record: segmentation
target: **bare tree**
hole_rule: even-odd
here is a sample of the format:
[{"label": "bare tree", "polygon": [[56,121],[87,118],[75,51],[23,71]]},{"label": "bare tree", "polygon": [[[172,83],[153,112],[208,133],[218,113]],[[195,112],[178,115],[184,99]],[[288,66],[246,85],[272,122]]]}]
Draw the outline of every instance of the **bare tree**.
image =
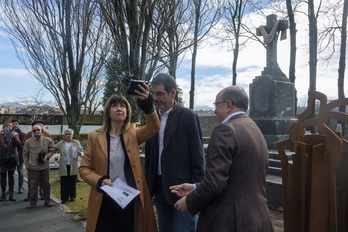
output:
[{"label": "bare tree", "polygon": [[243,19],[245,11],[247,7],[251,2],[250,0],[226,0],[224,7],[224,11],[223,18],[225,18],[225,22],[224,27],[232,46],[233,50],[232,73],[232,85],[236,85],[237,75],[237,65],[239,54],[241,47],[241,43],[240,39],[242,35],[243,25]]},{"label": "bare tree", "polygon": [[[347,22],[348,0],[338,1],[327,5],[324,11],[324,16],[326,16],[325,24],[323,30],[319,32],[319,53],[325,52],[326,56],[323,63],[329,63],[334,56],[339,54],[338,80],[338,98],[345,98],[344,89],[344,80],[346,63],[345,62],[346,58],[347,36]],[[344,107],[341,109],[344,110]]]},{"label": "bare tree", "polygon": [[288,15],[289,22],[290,38],[290,55],[289,74],[289,81],[295,83],[296,76],[295,74],[297,47],[296,36],[297,32],[295,19],[294,10],[295,7],[292,6],[292,1],[290,0],[286,0],[286,4]]},{"label": "bare tree", "polygon": [[10,35],[18,56],[31,74],[36,79],[53,95],[59,107],[63,112],[70,127],[78,134],[88,109],[88,101],[100,93],[95,89],[100,86],[100,82],[103,64],[109,53],[110,48],[110,41],[104,30],[104,23],[101,19],[96,3],[92,0],[76,0],[72,1],[50,0],[1,0],[0,5],[2,11],[1,20],[4,24],[3,30]]},{"label": "bare tree", "polygon": [[53,115],[58,113],[55,110],[57,106],[56,102],[45,99],[44,87],[43,87],[34,93],[36,94],[34,95],[30,95],[20,96],[17,98],[21,99],[20,103],[26,106],[25,110],[22,112],[30,116],[27,119],[26,117],[27,123],[31,124],[32,122],[40,120],[44,120],[44,117],[48,115]]},{"label": "bare tree", "polygon": [[191,71],[191,80],[190,97],[189,108],[194,109],[195,83],[196,59],[198,51],[198,48],[200,41],[204,40],[205,36],[209,34],[210,30],[217,24],[220,18],[220,12],[221,10],[220,1],[214,1],[216,0],[211,1],[193,0],[192,2],[194,7],[193,10],[194,19],[193,44],[192,52]]},{"label": "bare tree", "polygon": [[319,14],[319,10],[322,2],[322,0],[319,1],[319,7],[317,11],[315,11],[314,4],[314,0],[308,0],[307,5],[308,3],[308,9],[309,31],[309,77],[310,81],[308,93],[309,93],[316,90],[316,86],[317,64],[317,60],[318,44],[317,46],[318,40],[318,36],[317,19]]},{"label": "bare tree", "polygon": [[115,53],[119,54],[122,71],[130,72],[141,79],[145,79],[145,72],[147,60],[147,46],[148,48],[150,30],[153,22],[154,9],[158,1],[156,0],[131,0],[127,1],[115,0],[98,0],[101,11],[111,33],[113,39],[112,41],[114,45]]}]

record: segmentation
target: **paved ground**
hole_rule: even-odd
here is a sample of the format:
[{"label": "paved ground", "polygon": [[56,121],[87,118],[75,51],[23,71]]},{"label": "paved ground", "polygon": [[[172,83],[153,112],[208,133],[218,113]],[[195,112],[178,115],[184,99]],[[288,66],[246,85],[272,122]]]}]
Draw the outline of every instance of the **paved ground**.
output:
[{"label": "paved ground", "polygon": [[[23,201],[27,194],[27,185],[25,181],[24,188],[24,194],[19,194],[15,191],[15,197],[18,201],[14,202],[8,201],[0,202],[0,231],[13,232],[45,232],[49,231],[56,232],[79,232],[85,231],[85,221],[80,221],[76,215],[70,214],[70,210],[66,205],[62,205],[58,199],[52,197],[52,201],[53,207],[48,208],[44,206],[44,201],[39,200],[37,206],[32,209],[26,209],[29,203]],[[270,205],[270,211],[273,225],[276,232],[283,232],[283,217],[282,208],[274,205]],[[15,176],[15,186],[17,186],[17,176]]]},{"label": "paved ground", "polygon": [[269,207],[270,207],[270,211],[272,223],[274,227],[274,231],[277,232],[282,232],[284,231],[283,224],[283,211],[282,207],[281,207],[274,205],[270,204]]},{"label": "paved ground", "polygon": [[[24,194],[19,194],[16,191],[14,196],[18,200],[15,202],[7,201],[0,202],[0,231],[13,232],[45,232],[49,231],[56,232],[69,232],[71,231],[76,232],[85,231],[84,224],[80,221],[76,220],[75,215],[68,214],[69,210],[67,207],[58,203],[59,199],[52,198],[53,207],[49,207],[44,206],[44,201],[39,200],[36,207],[32,209],[26,209],[29,203],[23,201],[27,194],[27,185],[25,181],[24,188]],[[17,176],[15,176],[15,192],[17,189]]]}]

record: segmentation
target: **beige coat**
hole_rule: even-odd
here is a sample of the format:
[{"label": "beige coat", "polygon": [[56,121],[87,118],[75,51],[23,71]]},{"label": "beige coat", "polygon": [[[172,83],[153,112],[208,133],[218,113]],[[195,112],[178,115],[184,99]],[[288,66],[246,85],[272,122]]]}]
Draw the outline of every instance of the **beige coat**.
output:
[{"label": "beige coat", "polygon": [[[65,140],[63,140],[59,142],[53,147],[60,153],[59,166],[59,175],[62,176],[67,176],[68,172],[67,171],[67,167],[66,160],[67,160],[66,156],[66,152],[65,147],[66,143]],[[77,140],[73,139],[69,152],[70,154],[70,175],[77,175],[78,173],[78,158],[74,158],[73,156],[79,146],[81,146],[80,142]]]},{"label": "beige coat", "polygon": [[[128,156],[133,173],[137,189],[141,192],[139,197],[135,202],[135,213],[134,232],[150,232],[157,231],[156,221],[154,215],[153,206],[140,161],[139,150],[139,145],[152,137],[159,130],[160,126],[159,120],[156,111],[149,115],[145,115],[146,123],[145,127],[136,127],[136,124],[131,124],[129,128],[124,132],[123,136],[126,150],[125,152]],[[97,130],[96,131],[90,132],[88,136],[87,147],[82,160],[79,170],[80,177],[91,186],[87,214],[87,226],[86,231],[90,232],[94,232],[98,218],[100,208],[103,196],[103,194],[97,191],[97,183],[100,178],[107,175],[108,156],[106,135]]]},{"label": "beige coat", "polygon": [[55,151],[49,152],[49,149],[53,148],[53,143],[51,139],[42,135],[41,136],[40,140],[37,140],[33,137],[30,138],[26,140],[23,149],[23,157],[26,169],[41,170],[43,170],[49,168],[49,161],[47,160],[46,162],[42,163],[38,162],[39,153],[41,152],[45,152],[48,156],[50,159],[53,155]]}]

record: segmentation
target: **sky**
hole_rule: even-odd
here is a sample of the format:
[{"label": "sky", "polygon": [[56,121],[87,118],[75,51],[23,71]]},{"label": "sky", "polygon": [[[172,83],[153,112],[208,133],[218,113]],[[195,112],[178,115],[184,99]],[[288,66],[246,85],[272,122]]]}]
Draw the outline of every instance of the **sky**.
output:
[{"label": "sky", "polygon": [[[195,93],[195,109],[213,109],[213,104],[216,94],[222,89],[231,85],[232,81],[231,69],[232,65],[232,52],[228,45],[210,38],[211,43],[198,50],[197,63]],[[31,77],[17,57],[10,39],[0,31],[0,77],[1,81],[0,90],[0,104],[6,102],[20,102],[26,95],[35,96],[42,87],[36,80]],[[298,104],[302,106],[307,105],[307,94],[309,86],[308,53],[308,21],[306,17],[297,15],[298,38],[297,51],[296,76],[295,87],[297,91]],[[256,76],[260,76],[262,71],[266,64],[266,49],[259,43],[255,42],[249,44],[240,51],[240,56],[238,62],[238,68],[237,85],[242,86],[249,94],[249,86]],[[329,99],[337,99],[338,58],[335,55],[328,66],[319,60],[317,74],[317,90],[327,95]],[[187,108],[189,104],[189,100],[191,63],[191,54],[186,54],[177,71],[177,82],[180,88],[183,89],[183,99]],[[289,45],[290,41],[288,36],[287,40],[278,41],[278,63],[284,73],[287,74],[289,67]],[[256,26],[266,25],[265,20],[255,15],[249,15]],[[46,89],[44,91],[44,98],[53,99]],[[323,25],[327,19],[319,17],[318,24]],[[348,85],[346,80],[345,85],[346,97],[348,93]],[[276,13],[269,10],[268,13]],[[324,55],[318,58],[324,58]]]}]

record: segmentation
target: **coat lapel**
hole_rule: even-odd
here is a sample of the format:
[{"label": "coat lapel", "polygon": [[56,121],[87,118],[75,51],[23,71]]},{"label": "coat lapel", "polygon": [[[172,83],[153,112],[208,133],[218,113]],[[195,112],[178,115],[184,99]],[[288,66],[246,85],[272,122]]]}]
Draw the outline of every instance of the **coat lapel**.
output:
[{"label": "coat lapel", "polygon": [[107,158],[108,154],[107,147],[106,135],[102,133],[98,133],[97,136],[98,141],[100,145],[101,149],[103,153]]},{"label": "coat lapel", "polygon": [[177,107],[174,113],[173,114],[172,118],[170,120],[170,124],[169,128],[166,128],[165,133],[164,140],[164,144],[163,151],[165,150],[172,138],[173,137],[178,125],[179,125],[182,115],[182,109],[178,104]]}]

